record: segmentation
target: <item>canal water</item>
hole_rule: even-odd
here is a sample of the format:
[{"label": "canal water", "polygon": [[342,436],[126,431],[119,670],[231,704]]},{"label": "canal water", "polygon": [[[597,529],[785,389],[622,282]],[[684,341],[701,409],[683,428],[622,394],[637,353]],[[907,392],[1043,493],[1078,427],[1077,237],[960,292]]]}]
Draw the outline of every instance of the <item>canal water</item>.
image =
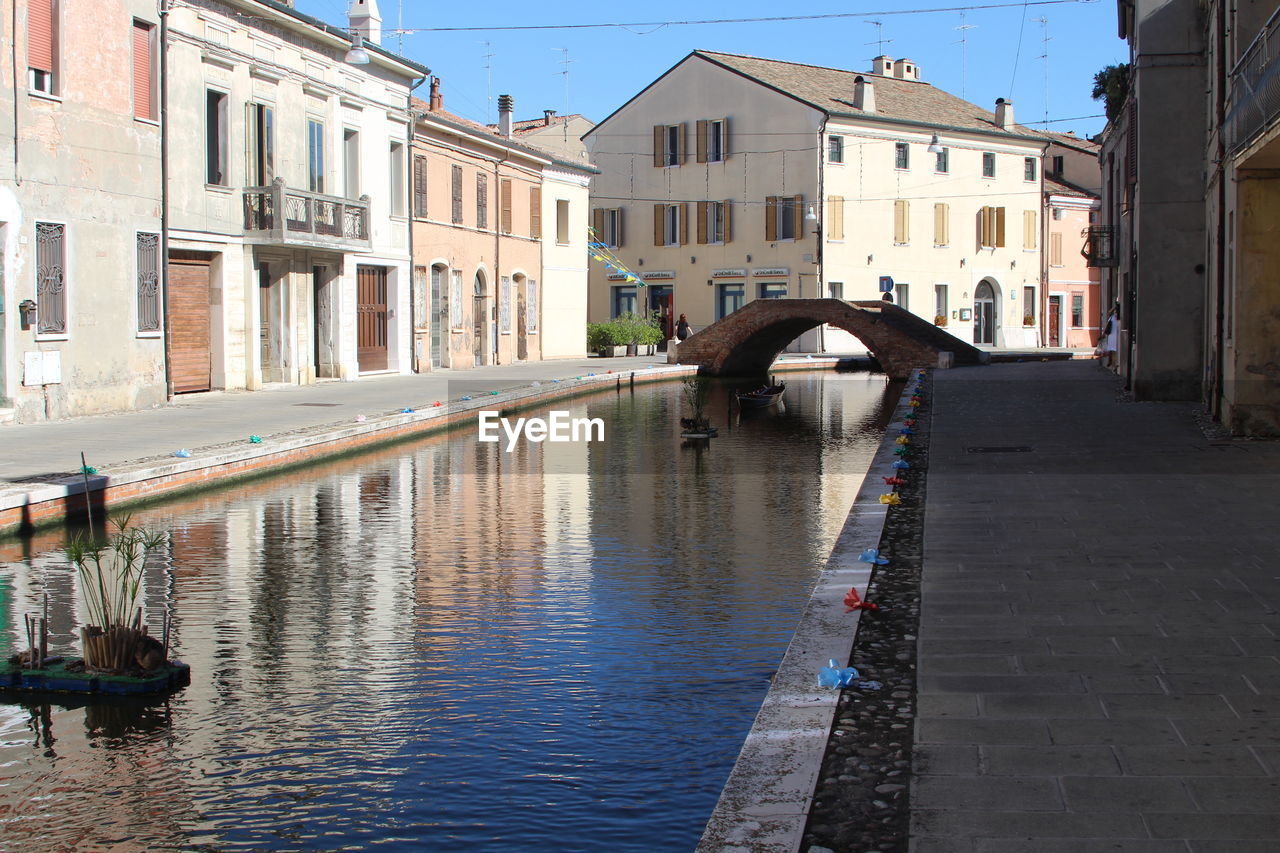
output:
[{"label": "canal water", "polygon": [[[692,444],[679,438],[682,385],[672,382],[563,402],[553,407],[605,421],[603,442],[519,445],[511,454],[465,430],[158,505],[133,514],[133,522],[168,533],[167,546],[149,563],[143,600],[155,634],[164,609],[172,613],[174,655],[192,665],[192,685],[162,701],[87,704],[77,700],[0,703],[0,838],[13,850],[239,850],[624,851],[691,850],[698,840],[886,425],[892,402],[883,376],[855,373],[791,375],[782,408],[731,417],[727,385],[716,386],[709,409],[721,437]],[[0,544],[0,652],[8,655],[21,645],[23,618],[50,596],[53,652],[73,653],[82,610],[58,532]]]}]

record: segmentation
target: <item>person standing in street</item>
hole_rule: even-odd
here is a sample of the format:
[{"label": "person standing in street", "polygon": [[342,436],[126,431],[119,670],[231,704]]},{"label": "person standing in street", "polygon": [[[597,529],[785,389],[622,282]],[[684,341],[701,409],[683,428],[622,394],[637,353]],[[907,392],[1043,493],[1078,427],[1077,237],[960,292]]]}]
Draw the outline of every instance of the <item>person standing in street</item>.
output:
[{"label": "person standing in street", "polygon": [[682,342],[686,340],[691,335],[691,328],[687,320],[686,315],[682,313],[679,317],[676,327],[675,333],[678,340]]}]

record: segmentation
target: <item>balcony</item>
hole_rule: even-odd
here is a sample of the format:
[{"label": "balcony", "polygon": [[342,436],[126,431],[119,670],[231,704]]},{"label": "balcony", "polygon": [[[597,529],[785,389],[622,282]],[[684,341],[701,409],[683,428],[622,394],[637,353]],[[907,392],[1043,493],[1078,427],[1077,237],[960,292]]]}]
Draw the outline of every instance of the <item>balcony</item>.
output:
[{"label": "balcony", "polygon": [[1280,10],[1276,10],[1262,29],[1231,72],[1229,82],[1229,103],[1226,121],[1227,145],[1232,154],[1238,154],[1280,116]]},{"label": "balcony", "polygon": [[330,249],[340,251],[367,251],[371,249],[369,199],[367,195],[355,200],[309,192],[287,187],[282,179],[276,179],[270,186],[245,188],[243,193],[245,238],[248,243],[282,246]]},{"label": "balcony", "polygon": [[1081,231],[1081,236],[1086,239],[1081,253],[1086,259],[1089,267],[1114,267],[1118,265],[1114,244],[1114,231],[1112,226],[1092,226]]}]

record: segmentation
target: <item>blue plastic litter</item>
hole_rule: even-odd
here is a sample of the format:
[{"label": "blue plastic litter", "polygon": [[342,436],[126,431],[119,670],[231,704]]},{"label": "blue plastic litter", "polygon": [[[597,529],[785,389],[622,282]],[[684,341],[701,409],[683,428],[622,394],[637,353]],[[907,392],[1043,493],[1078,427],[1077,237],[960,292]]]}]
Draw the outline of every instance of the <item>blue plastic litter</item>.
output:
[{"label": "blue plastic litter", "polygon": [[191,450],[185,449],[180,449],[174,452],[172,456],[183,458],[187,458],[192,456]]},{"label": "blue plastic litter", "polygon": [[899,435],[914,435],[915,433],[914,429],[908,427],[904,427],[899,430]]},{"label": "blue plastic litter", "polygon": [[890,561],[886,558],[879,555],[878,549],[865,549],[858,557],[861,561],[878,565],[886,565]]},{"label": "blue plastic litter", "polygon": [[862,689],[872,691],[883,689],[883,684],[880,682],[872,680],[867,680],[865,681],[860,681],[857,686]]},{"label": "blue plastic litter", "polygon": [[412,413],[415,411],[411,408],[407,407],[401,409],[401,413]]},{"label": "blue plastic litter", "polygon": [[460,399],[463,401],[468,401],[472,400],[472,396],[466,395],[468,396],[462,396]]},{"label": "blue plastic litter", "polygon": [[899,459],[892,463],[892,468],[901,470],[910,468],[909,463],[904,460]]},{"label": "blue plastic litter", "polygon": [[835,659],[830,659],[828,666],[821,669],[818,675],[818,684],[823,687],[834,688],[847,687],[859,678],[857,670],[852,667],[839,667]]}]

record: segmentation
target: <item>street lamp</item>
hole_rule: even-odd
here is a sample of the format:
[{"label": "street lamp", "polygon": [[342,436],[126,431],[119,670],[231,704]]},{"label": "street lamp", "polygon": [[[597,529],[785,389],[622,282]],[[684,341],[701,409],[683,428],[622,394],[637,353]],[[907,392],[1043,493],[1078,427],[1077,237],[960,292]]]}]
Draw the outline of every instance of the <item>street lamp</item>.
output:
[{"label": "street lamp", "polygon": [[363,46],[364,41],[359,32],[351,31],[351,47],[344,56],[344,61],[349,64],[356,65],[367,65],[370,61],[369,55]]},{"label": "street lamp", "polygon": [[936,133],[932,135],[931,142],[927,148],[927,152],[935,155],[943,152],[944,150],[943,146],[941,146],[939,137]]},{"label": "street lamp", "polygon": [[818,234],[818,219],[816,214],[814,205],[810,204],[808,208],[807,212],[804,218],[808,226],[814,234]]}]

